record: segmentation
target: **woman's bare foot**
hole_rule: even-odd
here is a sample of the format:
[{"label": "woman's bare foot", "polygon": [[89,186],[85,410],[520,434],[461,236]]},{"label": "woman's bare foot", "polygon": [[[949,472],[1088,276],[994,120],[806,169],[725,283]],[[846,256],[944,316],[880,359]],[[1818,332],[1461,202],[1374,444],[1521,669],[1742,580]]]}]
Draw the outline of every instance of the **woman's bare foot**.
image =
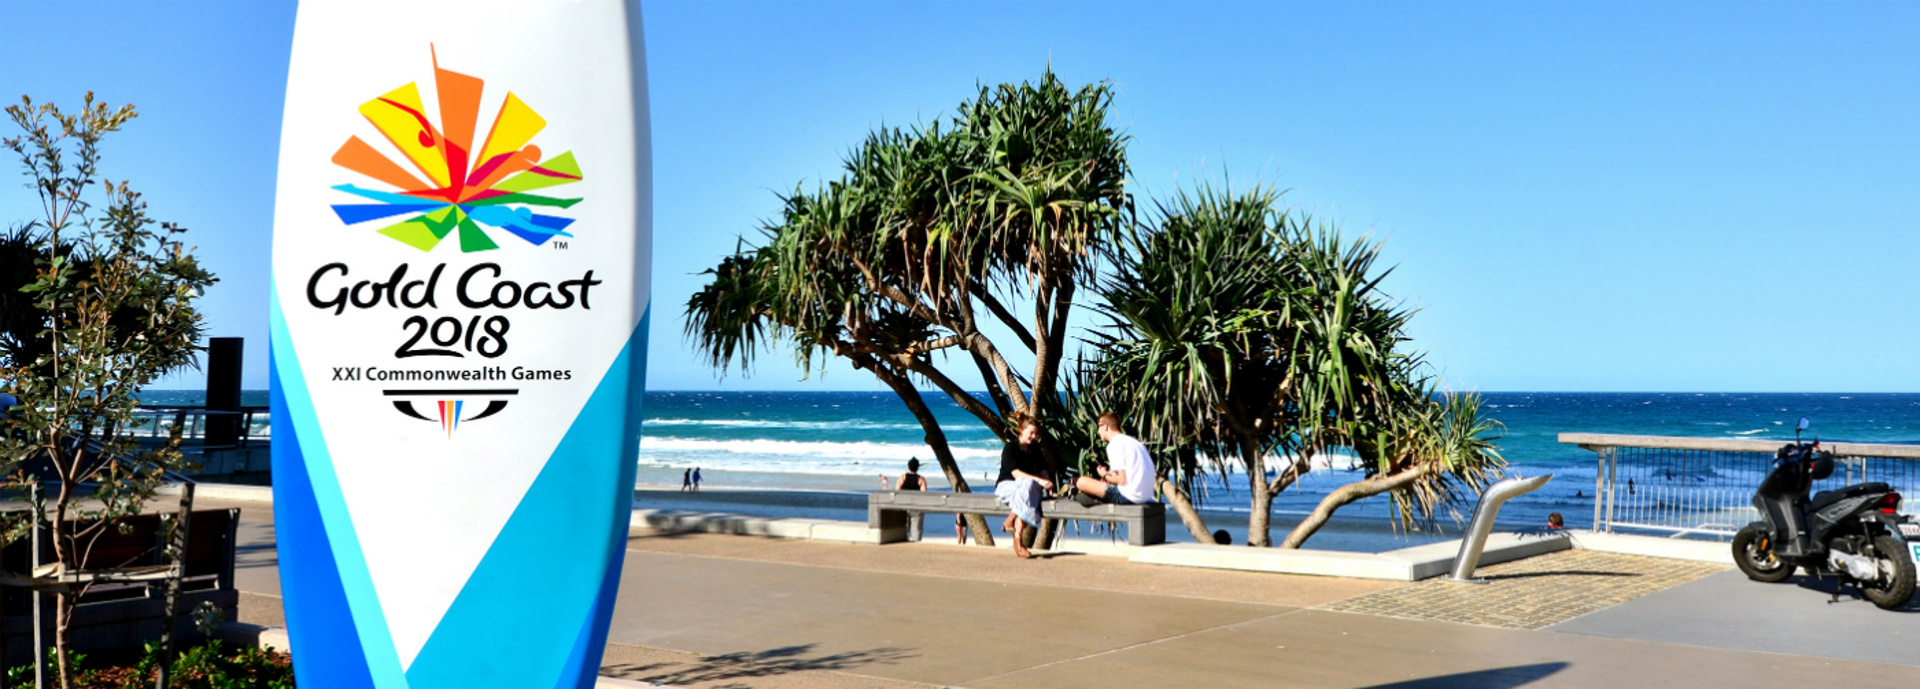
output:
[{"label": "woman's bare foot", "polygon": [[1013,550],[1017,557],[1024,559],[1031,559],[1032,553],[1016,538],[1013,543]]}]

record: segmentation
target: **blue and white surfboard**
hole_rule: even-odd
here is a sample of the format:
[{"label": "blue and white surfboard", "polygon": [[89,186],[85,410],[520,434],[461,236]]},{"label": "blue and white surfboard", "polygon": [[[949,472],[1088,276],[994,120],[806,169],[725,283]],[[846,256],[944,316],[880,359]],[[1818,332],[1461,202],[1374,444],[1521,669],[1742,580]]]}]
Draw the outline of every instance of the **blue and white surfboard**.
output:
[{"label": "blue and white surfboard", "polygon": [[271,329],[274,499],[282,590],[299,683],[324,688],[587,687],[596,675],[624,555],[641,412],[649,296],[651,171],[641,15],[635,0],[518,2],[390,0],[378,3],[309,1],[298,10],[283,124],[274,224]]}]

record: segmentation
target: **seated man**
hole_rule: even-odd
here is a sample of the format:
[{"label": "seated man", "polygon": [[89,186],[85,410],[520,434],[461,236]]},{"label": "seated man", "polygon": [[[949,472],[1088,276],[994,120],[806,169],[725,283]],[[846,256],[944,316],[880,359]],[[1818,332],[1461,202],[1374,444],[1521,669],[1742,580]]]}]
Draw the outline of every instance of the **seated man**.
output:
[{"label": "seated man", "polygon": [[1083,475],[1076,479],[1075,486],[1083,497],[1082,503],[1143,504],[1154,502],[1155,472],[1150,454],[1144,444],[1120,431],[1118,417],[1110,412],[1098,416],[1097,429],[1100,439],[1108,444],[1108,466],[1097,467],[1099,478]]}]

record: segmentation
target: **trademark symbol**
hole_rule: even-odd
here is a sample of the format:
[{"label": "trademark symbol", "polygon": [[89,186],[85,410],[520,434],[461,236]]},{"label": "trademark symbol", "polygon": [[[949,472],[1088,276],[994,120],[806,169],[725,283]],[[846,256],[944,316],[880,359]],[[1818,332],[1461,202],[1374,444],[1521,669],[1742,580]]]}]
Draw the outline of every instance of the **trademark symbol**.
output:
[{"label": "trademark symbol", "polygon": [[567,242],[554,240],[552,243],[554,249],[559,250],[567,250],[568,246]]}]

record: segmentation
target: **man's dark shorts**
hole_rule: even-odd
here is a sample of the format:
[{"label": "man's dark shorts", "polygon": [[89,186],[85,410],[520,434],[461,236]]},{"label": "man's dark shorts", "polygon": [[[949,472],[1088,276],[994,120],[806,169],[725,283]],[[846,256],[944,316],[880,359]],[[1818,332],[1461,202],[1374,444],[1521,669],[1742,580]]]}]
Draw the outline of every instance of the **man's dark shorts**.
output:
[{"label": "man's dark shorts", "polygon": [[1117,486],[1109,486],[1100,498],[1100,502],[1107,504],[1124,505],[1140,504],[1130,500],[1120,492]]}]

